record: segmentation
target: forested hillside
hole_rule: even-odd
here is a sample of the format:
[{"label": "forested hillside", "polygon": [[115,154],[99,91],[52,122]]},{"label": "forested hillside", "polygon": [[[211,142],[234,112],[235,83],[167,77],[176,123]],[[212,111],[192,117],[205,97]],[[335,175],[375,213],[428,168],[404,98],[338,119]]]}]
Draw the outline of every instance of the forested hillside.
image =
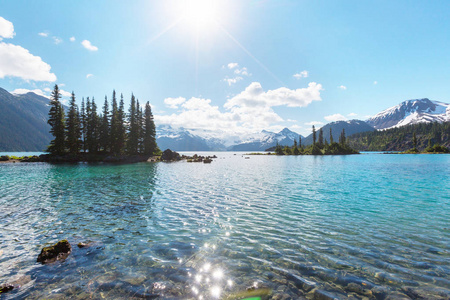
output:
[{"label": "forested hillside", "polygon": [[350,147],[354,148],[360,151],[404,151],[413,148],[413,136],[416,132],[417,144],[417,149],[421,151],[428,147],[429,143],[432,145],[439,144],[446,147],[450,147],[450,122],[439,123],[435,122],[433,123],[422,123],[394,128],[386,130],[369,132],[365,132],[354,134],[348,137],[347,141]]}]

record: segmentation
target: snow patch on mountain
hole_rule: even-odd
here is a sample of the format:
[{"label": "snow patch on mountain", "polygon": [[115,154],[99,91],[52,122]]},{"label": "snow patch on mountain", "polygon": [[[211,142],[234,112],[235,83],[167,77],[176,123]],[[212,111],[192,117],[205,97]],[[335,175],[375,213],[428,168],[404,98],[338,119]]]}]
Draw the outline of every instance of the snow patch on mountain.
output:
[{"label": "snow patch on mountain", "polygon": [[422,99],[418,99],[408,100],[401,103],[400,104],[382,111],[366,121],[370,125],[377,129],[386,129],[424,122],[443,122],[450,121],[450,104],[437,101],[433,101],[426,98]]}]

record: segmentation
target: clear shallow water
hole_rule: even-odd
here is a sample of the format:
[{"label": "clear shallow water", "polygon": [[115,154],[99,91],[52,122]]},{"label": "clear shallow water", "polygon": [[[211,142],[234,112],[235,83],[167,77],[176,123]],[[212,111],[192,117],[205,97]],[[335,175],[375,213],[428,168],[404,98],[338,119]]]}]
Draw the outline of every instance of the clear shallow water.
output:
[{"label": "clear shallow water", "polygon": [[[433,299],[450,299],[450,155],[390,155],[372,154],[326,157],[301,156],[297,157],[252,156],[247,160],[240,154],[218,152],[212,164],[178,162],[174,163],[145,163],[126,165],[53,165],[41,163],[0,164],[0,283],[16,281],[21,287],[1,296],[5,299],[78,298],[84,299],[149,298],[154,294],[166,299],[210,299],[231,297],[253,285],[270,289],[273,299],[319,298],[326,294],[345,299],[379,299],[403,297]],[[42,247],[66,237],[73,246],[73,252],[65,262],[42,266],[35,261]],[[96,242],[93,247],[78,249],[76,243],[89,240]]]}]

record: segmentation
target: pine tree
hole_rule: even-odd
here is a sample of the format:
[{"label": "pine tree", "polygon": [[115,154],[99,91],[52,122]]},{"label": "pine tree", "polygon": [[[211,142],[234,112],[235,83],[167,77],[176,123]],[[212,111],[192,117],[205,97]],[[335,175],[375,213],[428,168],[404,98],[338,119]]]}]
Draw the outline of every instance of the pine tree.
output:
[{"label": "pine tree", "polygon": [[81,107],[81,115],[80,113],[81,128],[83,145],[82,147],[84,152],[86,152],[87,149],[86,144],[86,132],[87,128],[86,123],[86,113],[84,97],[82,98]]},{"label": "pine tree", "polygon": [[297,142],[294,138],[293,154],[296,155],[300,154],[299,153],[298,144],[297,146]]},{"label": "pine tree", "polygon": [[136,153],[142,153],[143,151],[143,138],[144,134],[143,125],[144,120],[143,117],[143,112],[138,99],[136,101],[136,116],[137,128],[138,144]]},{"label": "pine tree", "polygon": [[108,152],[110,148],[111,140],[110,131],[109,110],[107,98],[105,95],[105,101],[103,106],[101,122],[100,129],[100,149],[105,152]]},{"label": "pine tree", "polygon": [[316,143],[316,132],[315,127],[316,126],[312,125],[312,129],[313,139],[313,145],[317,144]]},{"label": "pine tree", "polygon": [[74,155],[78,154],[81,146],[81,130],[80,117],[79,113],[78,108],[75,102],[75,95],[73,91],[72,93],[70,103],[69,111],[68,112],[66,129],[67,143],[68,152]]},{"label": "pine tree", "polygon": [[118,130],[117,141],[117,145],[116,145],[119,152],[116,154],[120,154],[124,153],[126,142],[126,137],[127,139],[126,132],[125,120],[125,116],[124,103],[123,96],[121,93],[121,97],[119,105],[118,118]]},{"label": "pine tree", "polygon": [[332,129],[330,126],[330,144],[333,144],[334,142],[332,133]]},{"label": "pine tree", "polygon": [[152,113],[150,104],[151,103],[147,102],[145,107],[144,124],[144,134],[143,143],[144,149],[143,153],[147,155],[151,155],[155,153],[157,151],[156,136],[156,130]]},{"label": "pine tree", "polygon": [[299,136],[299,140],[298,145],[299,148],[302,148],[302,140],[301,136]]},{"label": "pine tree", "polygon": [[115,155],[116,155],[120,154],[120,148],[118,147],[118,143],[120,127],[119,118],[119,114],[115,90],[113,90],[112,101],[111,119],[110,138],[110,142],[111,152]]},{"label": "pine tree", "polygon": [[50,107],[48,123],[51,127],[50,132],[54,137],[49,146],[48,150],[51,154],[62,155],[65,153],[65,122],[64,109],[62,105],[59,100],[61,97],[59,89],[56,84],[51,94]]},{"label": "pine tree", "polygon": [[340,136],[339,140],[339,144],[342,146],[345,146],[346,141],[345,130],[346,129],[343,129]]},{"label": "pine tree", "polygon": [[323,132],[322,128],[320,128],[319,133],[318,141],[319,147],[323,147]]},{"label": "pine tree", "polygon": [[129,125],[128,139],[127,148],[127,152],[132,155],[133,155],[137,154],[138,150],[139,138],[139,131],[137,117],[138,117],[138,113],[136,107],[136,100],[133,94],[132,94],[130,106],[129,111],[129,115],[128,119]]},{"label": "pine tree", "polygon": [[92,98],[91,107],[91,113],[89,122],[90,124],[91,134],[91,138],[90,145],[91,147],[89,151],[91,153],[97,153],[99,149],[99,129],[100,119],[97,113],[97,105],[96,105],[94,97]]}]

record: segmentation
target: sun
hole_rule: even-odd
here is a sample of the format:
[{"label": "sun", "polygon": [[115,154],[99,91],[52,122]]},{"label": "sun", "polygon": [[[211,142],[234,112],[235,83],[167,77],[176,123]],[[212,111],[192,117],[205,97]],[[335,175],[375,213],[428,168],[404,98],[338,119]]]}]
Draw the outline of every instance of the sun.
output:
[{"label": "sun", "polygon": [[208,30],[208,28],[214,24],[217,18],[217,2],[213,0],[185,0],[183,10],[183,18],[186,24],[192,27],[198,31],[201,30]]}]

